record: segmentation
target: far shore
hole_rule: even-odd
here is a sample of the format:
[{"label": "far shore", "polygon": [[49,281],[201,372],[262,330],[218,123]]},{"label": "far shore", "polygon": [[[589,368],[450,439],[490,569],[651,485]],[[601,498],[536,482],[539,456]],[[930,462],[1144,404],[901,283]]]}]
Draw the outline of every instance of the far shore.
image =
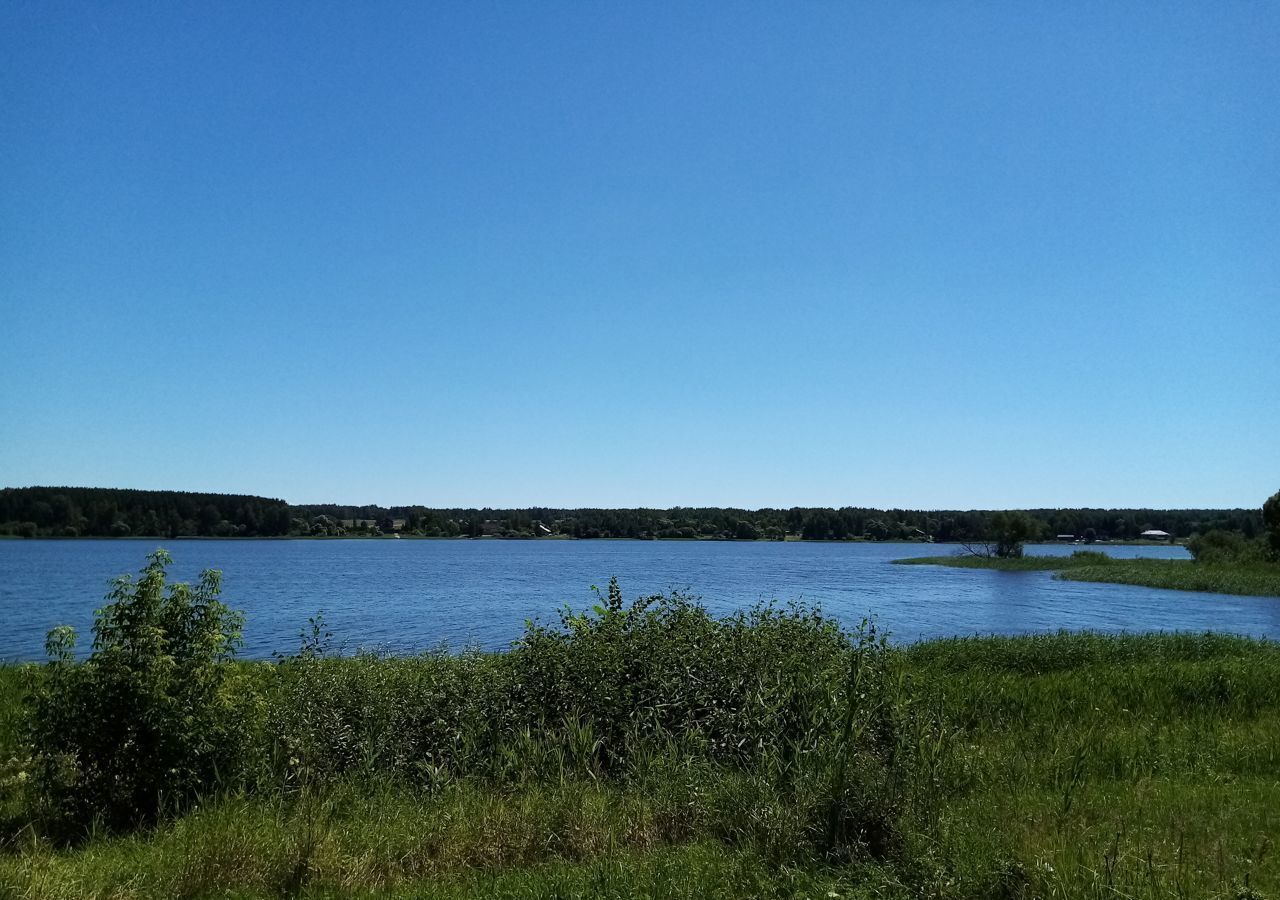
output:
[{"label": "far shore", "polygon": [[[973,545],[972,541],[936,541],[904,538],[879,540],[870,538],[812,539],[790,534],[781,540],[766,538],[745,539],[703,536],[695,537],[581,537],[563,534],[541,535],[425,535],[395,533],[391,534],[293,535],[253,536],[229,535],[123,535],[117,536],[95,535],[76,536],[60,535],[44,535],[33,537],[0,533],[0,540],[79,541],[323,541],[350,540],[476,541],[648,541],[684,543],[707,542],[725,543],[912,544],[959,547]],[[1185,546],[1185,539],[1171,541],[1101,541],[1091,544],[1061,541],[1031,542],[1028,546],[1067,546],[1092,547],[1137,546],[1158,547]]]}]

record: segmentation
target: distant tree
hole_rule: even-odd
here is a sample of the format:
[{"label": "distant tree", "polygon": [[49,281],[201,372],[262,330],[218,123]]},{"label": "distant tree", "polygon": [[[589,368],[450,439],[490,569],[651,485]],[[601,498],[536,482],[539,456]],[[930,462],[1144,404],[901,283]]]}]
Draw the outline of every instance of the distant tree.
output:
[{"label": "distant tree", "polygon": [[1276,491],[1263,505],[1262,510],[1263,522],[1267,529],[1270,548],[1273,557],[1280,559],[1280,491]]},{"label": "distant tree", "polygon": [[212,504],[206,504],[201,510],[199,514],[200,518],[200,533],[203,535],[209,535],[213,534],[222,517],[217,507]]},{"label": "distant tree", "polygon": [[1089,527],[1084,530],[1083,539],[1085,543],[1094,543],[1096,540],[1096,533],[1095,528]]},{"label": "distant tree", "polygon": [[1004,558],[1020,558],[1023,554],[1024,542],[1038,535],[1037,523],[1022,511],[996,512],[992,517],[991,524],[996,556]]}]

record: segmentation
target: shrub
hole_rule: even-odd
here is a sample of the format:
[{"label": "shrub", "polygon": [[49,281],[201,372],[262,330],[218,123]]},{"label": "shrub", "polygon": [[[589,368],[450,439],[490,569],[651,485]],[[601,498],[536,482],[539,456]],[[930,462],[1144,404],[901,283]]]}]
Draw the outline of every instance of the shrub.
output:
[{"label": "shrub", "polygon": [[[677,820],[692,803],[733,841],[768,841],[766,822],[785,811],[788,833],[819,849],[864,847],[872,853],[886,853],[897,843],[903,818],[923,794],[927,803],[941,791],[935,776],[946,744],[931,711],[914,707],[902,685],[890,673],[891,652],[870,624],[848,633],[810,608],[765,606],[719,618],[682,594],[649,596],[627,605],[616,582],[589,613],[564,612],[558,625],[529,624],[521,640],[507,653],[432,653],[410,658],[361,654],[354,658],[328,657],[314,638],[278,666],[267,705],[274,763],[286,786],[322,787],[345,777],[390,778],[432,789],[461,779],[505,787],[580,779],[639,782],[659,794],[688,776],[697,784],[671,798]],[[691,797],[723,777],[730,793],[694,802]]]},{"label": "shrub", "polygon": [[1187,543],[1188,550],[1197,562],[1215,564],[1248,563],[1262,561],[1265,557],[1266,551],[1261,540],[1250,540],[1238,533],[1214,529],[1203,535],[1195,534]]},{"label": "shrub", "polygon": [[85,662],[74,661],[76,634],[66,625],[51,630],[45,646],[51,660],[42,679],[32,685],[28,731],[36,803],[53,833],[68,837],[96,822],[111,828],[126,828],[154,821],[167,809],[178,810],[240,768],[244,743],[245,712],[253,704],[241,685],[233,685],[228,664],[240,640],[241,616],[219,601],[220,572],[204,571],[197,585],[166,584],[167,551],[153,552],[137,581],[126,575],[116,579],[103,607],[95,613],[93,651]]}]

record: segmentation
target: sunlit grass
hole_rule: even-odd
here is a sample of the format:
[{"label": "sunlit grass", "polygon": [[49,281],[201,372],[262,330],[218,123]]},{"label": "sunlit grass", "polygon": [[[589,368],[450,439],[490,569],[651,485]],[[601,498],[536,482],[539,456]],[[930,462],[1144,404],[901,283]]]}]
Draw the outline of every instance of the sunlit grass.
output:
[{"label": "sunlit grass", "polygon": [[1167,589],[1256,596],[1280,596],[1280,564],[1268,563],[1210,564],[1184,560],[1138,559],[1106,564],[1075,567],[1064,570],[1059,577],[1071,580],[1128,584]]},{"label": "sunlit grass", "polygon": [[[134,834],[97,834],[68,847],[20,830],[0,852],[0,897],[526,897],[1244,897],[1277,895],[1280,874],[1280,645],[1219,635],[1060,633],[1011,638],[946,639],[887,650],[887,679],[873,689],[883,702],[940,724],[900,733],[887,769],[872,770],[870,757],[851,757],[851,782],[882,791],[897,790],[883,777],[917,779],[917,787],[892,807],[897,835],[880,856],[852,846],[830,855],[822,847],[833,744],[819,741],[787,750],[784,736],[804,733],[794,707],[750,758],[714,752],[694,739],[644,742],[605,765],[602,744],[611,732],[518,731],[485,748],[485,730],[455,744],[460,756],[452,774],[414,765],[403,754],[431,748],[388,730],[422,729],[420,740],[453,733],[411,715],[390,719],[394,706],[409,703],[470,729],[466,708],[493,700],[484,690],[504,664],[496,656],[323,659],[291,672],[251,663],[241,684],[268,704],[291,704],[273,715],[289,729],[314,728],[307,752],[336,754],[327,766],[317,759],[301,780],[286,758],[280,772],[211,797],[177,819]],[[0,668],[0,722],[9,722],[6,752],[15,752],[20,678],[13,667]],[[619,690],[607,672],[636,664],[626,653],[606,661],[594,644],[593,682],[601,692]],[[702,658],[696,676],[705,681],[743,670],[728,657]],[[771,632],[771,653],[795,646],[805,632]],[[569,679],[572,653],[541,673],[544,679]],[[281,689],[275,678],[300,679],[310,693]],[[797,703],[806,695],[787,692],[770,703]],[[601,697],[600,711],[627,709]]]}]

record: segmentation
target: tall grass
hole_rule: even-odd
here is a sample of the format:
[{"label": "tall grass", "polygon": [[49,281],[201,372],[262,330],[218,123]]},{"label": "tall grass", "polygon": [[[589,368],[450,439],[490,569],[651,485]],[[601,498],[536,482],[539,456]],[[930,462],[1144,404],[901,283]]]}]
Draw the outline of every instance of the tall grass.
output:
[{"label": "tall grass", "polygon": [[[1227,897],[1274,896],[1280,882],[1274,839],[1280,822],[1280,646],[1218,635],[1110,636],[1066,633],[1018,638],[953,639],[889,650],[883,660],[887,689],[920,720],[928,710],[935,726],[898,734],[893,751],[868,768],[864,747],[849,758],[854,781],[873,791],[893,793],[893,777],[909,777],[915,785],[896,809],[894,842],[880,857],[870,853],[866,835],[832,855],[824,844],[833,773],[831,750],[807,760],[787,762],[780,742],[751,758],[719,757],[701,741],[668,735],[604,766],[599,737],[530,734],[520,753],[479,753],[470,772],[416,781],[392,766],[335,766],[309,783],[261,784],[211,799],[177,820],[137,834],[95,836],[81,847],[62,849],[27,836],[0,857],[0,896],[133,897],[198,896],[233,885],[244,896],[432,895],[589,896],[607,871],[609,891],[657,896],[827,896],[894,896]],[[352,681],[374,691],[417,660],[314,659],[318,677]],[[334,724],[352,720],[352,708],[327,720]],[[689,879],[665,880],[683,866]],[[584,754],[572,761],[573,739]]]},{"label": "tall grass", "polygon": [[1140,559],[1109,562],[1104,565],[1090,565],[1070,568],[1061,572],[1059,577],[1070,580],[1127,584],[1176,590],[1197,591],[1236,595],[1280,597],[1280,564],[1264,562],[1242,563],[1216,563],[1185,560],[1163,560]]}]

